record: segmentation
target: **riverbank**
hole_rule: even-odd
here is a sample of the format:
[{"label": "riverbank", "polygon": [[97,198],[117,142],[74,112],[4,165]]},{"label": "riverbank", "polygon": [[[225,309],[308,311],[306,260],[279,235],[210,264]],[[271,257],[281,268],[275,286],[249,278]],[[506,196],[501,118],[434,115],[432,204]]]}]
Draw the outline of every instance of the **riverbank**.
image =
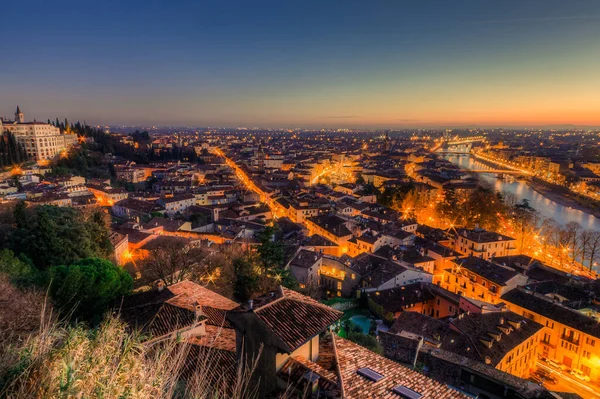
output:
[{"label": "riverbank", "polygon": [[[534,190],[545,197],[554,202],[565,207],[571,208],[591,215],[599,219],[600,219],[600,203],[586,197],[582,197],[563,186],[553,184],[532,176],[526,176],[529,186]],[[500,166],[504,166],[484,158],[480,157],[475,154],[471,154],[479,162],[493,168]]]},{"label": "riverbank", "polygon": [[600,219],[600,204],[591,203],[587,203],[587,200],[579,198],[573,193],[566,188],[561,186],[553,185],[536,178],[528,179],[530,187],[540,194],[552,201],[564,206],[569,207],[594,216],[595,217]]}]

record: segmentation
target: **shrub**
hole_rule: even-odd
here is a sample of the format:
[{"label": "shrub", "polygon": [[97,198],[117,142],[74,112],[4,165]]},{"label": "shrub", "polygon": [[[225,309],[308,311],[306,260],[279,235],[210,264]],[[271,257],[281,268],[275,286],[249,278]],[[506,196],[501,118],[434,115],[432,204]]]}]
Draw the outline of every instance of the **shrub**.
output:
[{"label": "shrub", "polygon": [[[91,330],[82,325],[72,326],[61,324],[49,324],[37,335],[33,336],[11,357],[0,358],[6,363],[0,370],[0,397],[21,398],[160,398],[196,399],[249,398],[257,397],[250,384],[250,378],[255,365],[250,368],[237,370],[234,377],[221,376],[221,382],[209,379],[215,358],[210,352],[200,362],[192,377],[183,381],[182,376],[190,346],[173,340],[162,344],[146,345],[138,334],[128,332],[124,324],[115,317],[108,317],[97,329]],[[227,387],[225,392],[218,387]]]},{"label": "shrub", "polygon": [[88,258],[77,261],[69,266],[56,266],[49,269],[50,287],[50,294],[57,305],[66,310],[76,309],[76,313],[86,316],[95,316],[105,311],[107,306],[116,299],[130,292],[133,286],[133,279],[125,270],[105,259],[93,258]]}]

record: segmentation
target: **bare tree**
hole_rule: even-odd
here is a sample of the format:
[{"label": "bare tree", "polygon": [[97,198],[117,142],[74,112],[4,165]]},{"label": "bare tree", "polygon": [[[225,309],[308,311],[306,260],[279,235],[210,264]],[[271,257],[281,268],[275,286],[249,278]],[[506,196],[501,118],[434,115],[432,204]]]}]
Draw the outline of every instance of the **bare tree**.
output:
[{"label": "bare tree", "polygon": [[600,257],[600,231],[592,230],[587,230],[582,233],[582,244],[583,248],[582,257],[582,266],[587,259],[589,262],[589,269],[592,270],[594,264]]},{"label": "bare tree", "polygon": [[581,236],[582,228],[580,224],[574,221],[566,224],[564,230],[566,246],[567,252],[571,259],[571,263],[573,266],[577,259],[581,254]]},{"label": "bare tree", "polygon": [[171,285],[186,279],[197,278],[202,275],[210,272],[209,265],[205,260],[208,254],[206,249],[178,240],[172,240],[150,250],[148,255],[144,260],[142,264],[143,275],[151,281],[160,280],[166,285]]},{"label": "bare tree", "polygon": [[558,227],[557,222],[552,218],[548,218],[543,220],[541,224],[540,229],[539,238],[542,244],[542,251],[546,254],[549,244],[550,246],[552,242],[552,238],[553,234]]},{"label": "bare tree", "polygon": [[553,253],[554,252],[551,263],[551,266],[553,266],[555,261],[558,261],[558,266],[562,267],[567,255],[568,236],[566,231],[561,225],[555,224],[551,229],[549,225],[546,236],[546,240],[550,248],[550,250],[554,249]]}]

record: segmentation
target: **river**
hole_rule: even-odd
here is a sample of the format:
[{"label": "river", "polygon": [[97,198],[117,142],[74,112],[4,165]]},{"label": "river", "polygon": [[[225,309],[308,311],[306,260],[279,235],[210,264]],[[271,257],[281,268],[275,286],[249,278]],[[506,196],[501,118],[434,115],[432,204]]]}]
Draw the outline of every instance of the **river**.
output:
[{"label": "river", "polygon": [[[556,203],[533,189],[524,181],[515,181],[511,182],[500,179],[494,173],[478,173],[480,179],[489,183],[498,191],[502,193],[507,192],[513,193],[519,200],[524,199],[529,200],[529,204],[541,214],[545,217],[551,217],[559,223],[564,225],[572,221],[578,222],[585,229],[600,230],[600,220],[592,215],[585,212]],[[447,154],[443,157],[464,170],[474,169],[483,170],[493,168],[474,159],[469,155],[461,155]]]}]

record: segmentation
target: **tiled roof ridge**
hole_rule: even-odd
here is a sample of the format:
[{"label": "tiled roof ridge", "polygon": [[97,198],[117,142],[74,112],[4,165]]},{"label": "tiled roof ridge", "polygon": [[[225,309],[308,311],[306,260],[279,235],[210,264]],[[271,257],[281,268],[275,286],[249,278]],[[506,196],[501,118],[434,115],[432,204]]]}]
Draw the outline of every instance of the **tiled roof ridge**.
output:
[{"label": "tiled roof ridge", "polygon": [[[180,308],[187,309],[186,307],[180,306],[177,303],[177,299],[184,297],[186,297],[194,301],[194,305],[199,305],[203,307],[208,307],[225,311],[231,310],[240,305],[237,302],[233,301],[226,297],[199,284],[193,282],[189,280],[183,280],[176,283],[166,287],[174,296],[168,299],[164,302]],[[209,304],[204,304],[199,301],[197,297],[192,294],[192,295],[186,291],[175,294],[171,288],[176,286],[181,285],[185,286],[191,284],[189,283],[193,284],[194,288],[198,287],[204,291],[208,291],[211,295],[215,295],[219,299],[224,299],[231,302],[231,309],[226,309]],[[236,305],[235,307],[232,305]]]},{"label": "tiled roof ridge", "polygon": [[526,294],[531,295],[535,297],[545,301],[554,306],[558,306],[575,314],[585,316],[585,315],[577,310],[567,306],[562,303],[563,302],[553,300],[553,299],[548,297],[544,294],[543,294],[531,289],[528,289],[527,286],[520,286],[516,288]]},{"label": "tiled roof ridge", "polygon": [[[149,327],[153,325],[156,320],[158,319],[158,315],[162,313],[161,312],[165,306],[165,302],[163,302],[158,310],[147,322],[143,327],[144,329]],[[162,337],[164,335],[160,335],[162,336],[153,337],[150,341],[153,341]]]},{"label": "tiled roof ridge", "polygon": [[337,374],[332,371],[328,370],[324,368],[320,365],[301,355],[296,355],[291,357],[291,359],[301,364],[320,376],[320,378],[323,378],[335,385],[336,385],[339,377]]},{"label": "tiled roof ridge", "polygon": [[457,332],[458,332],[468,339],[471,343],[472,347],[474,348],[478,355],[481,361],[485,361],[485,358],[479,350],[475,342],[470,335],[467,334],[460,329],[452,320],[449,324],[455,328]]},{"label": "tiled roof ridge", "polygon": [[[327,305],[321,303],[313,299],[293,290],[280,286],[280,288],[282,291],[282,295],[287,299],[293,300],[297,302],[303,302],[312,305],[327,309],[328,310],[332,310],[340,313],[344,313]],[[287,292],[292,292],[295,294],[300,295],[304,297],[309,300],[303,300],[299,298],[287,295]]]},{"label": "tiled roof ridge", "polygon": [[338,386],[340,390],[341,395],[342,399],[346,397],[343,378],[341,371],[337,346],[335,337],[332,337],[332,345],[336,364],[335,362],[336,373],[338,377]]},{"label": "tiled roof ridge", "polygon": [[277,303],[286,298],[283,292],[283,287],[279,285],[278,289],[281,296],[278,298],[266,304],[255,309],[253,310],[256,312],[257,312],[266,308],[272,305],[273,304]]}]

